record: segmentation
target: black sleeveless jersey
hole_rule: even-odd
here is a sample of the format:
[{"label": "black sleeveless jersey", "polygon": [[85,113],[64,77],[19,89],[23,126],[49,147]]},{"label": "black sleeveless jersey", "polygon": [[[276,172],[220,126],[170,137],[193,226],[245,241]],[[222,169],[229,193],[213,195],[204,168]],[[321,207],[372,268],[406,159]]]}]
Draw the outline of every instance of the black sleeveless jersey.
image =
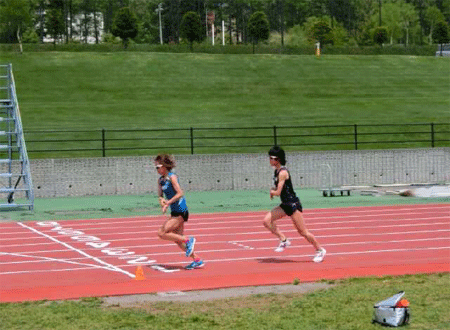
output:
[{"label": "black sleeveless jersey", "polygon": [[[280,198],[282,203],[293,203],[299,201],[298,197],[297,197],[292,184],[291,177],[289,172],[288,170],[289,177],[285,182],[281,192]],[[275,186],[275,190],[278,186],[279,179],[278,177],[281,170],[285,170],[287,171],[286,167],[281,167],[280,169],[276,169],[274,172],[274,176],[273,178]]]}]

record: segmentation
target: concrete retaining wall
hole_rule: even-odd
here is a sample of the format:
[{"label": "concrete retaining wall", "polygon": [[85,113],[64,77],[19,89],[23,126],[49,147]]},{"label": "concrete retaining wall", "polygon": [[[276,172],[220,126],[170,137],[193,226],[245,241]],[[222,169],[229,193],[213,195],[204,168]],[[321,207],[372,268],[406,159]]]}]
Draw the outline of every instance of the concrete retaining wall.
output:
[{"label": "concrete retaining wall", "polygon": [[[287,166],[292,176],[294,187],[318,188],[345,185],[362,185],[407,183],[450,182],[450,148],[428,148],[423,149],[370,150],[354,151],[300,152],[287,153]],[[157,174],[154,167],[152,155],[143,157],[118,157],[71,159],[40,159],[31,161],[32,176],[36,197],[49,197],[107,195],[142,194],[156,191]],[[273,169],[271,168],[266,154],[220,154],[216,155],[181,155],[175,157],[178,165],[175,169],[180,178],[181,187],[186,190],[223,190],[268,189],[272,184]]]}]

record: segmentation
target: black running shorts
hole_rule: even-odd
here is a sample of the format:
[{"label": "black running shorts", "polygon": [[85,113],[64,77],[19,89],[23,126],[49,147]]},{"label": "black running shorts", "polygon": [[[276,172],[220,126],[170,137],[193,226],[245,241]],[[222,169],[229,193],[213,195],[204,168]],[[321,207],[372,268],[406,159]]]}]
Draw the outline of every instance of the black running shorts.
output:
[{"label": "black running shorts", "polygon": [[187,211],[183,211],[185,212],[171,212],[171,216],[173,217],[177,217],[181,216],[183,218],[184,222],[187,222],[189,217],[189,212]]},{"label": "black running shorts", "polygon": [[281,203],[280,206],[286,214],[286,215],[290,216],[297,210],[301,212],[302,212],[302,206],[299,200],[295,202],[285,203]]}]

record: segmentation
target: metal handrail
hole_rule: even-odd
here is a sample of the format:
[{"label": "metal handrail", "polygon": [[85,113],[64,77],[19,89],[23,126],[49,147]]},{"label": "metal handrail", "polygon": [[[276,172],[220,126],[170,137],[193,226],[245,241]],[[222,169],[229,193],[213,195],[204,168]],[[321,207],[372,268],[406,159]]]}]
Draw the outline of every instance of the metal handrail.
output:
[{"label": "metal handrail", "polygon": [[12,64],[8,64],[9,78],[9,94],[11,98],[13,115],[15,119],[15,131],[17,135],[17,139],[18,149],[20,153],[20,160],[22,163],[22,174],[24,182],[28,188],[26,193],[31,205],[30,209],[33,209],[34,203],[34,193],[32,180],[31,173],[31,169],[24,136],[23,126],[22,124],[20,110],[17,97],[15,85],[14,77],[12,69]]},{"label": "metal handrail", "polygon": [[[132,150],[138,150],[152,152],[152,150],[183,150],[192,154],[199,151],[212,150],[219,153],[227,147],[227,153],[231,147],[239,152],[245,149],[270,147],[271,145],[279,143],[284,146],[294,146],[299,145],[303,147],[328,146],[332,150],[337,147],[356,150],[360,147],[371,146],[377,148],[381,143],[385,146],[415,144],[419,147],[450,147],[450,123],[443,123],[424,123],[371,125],[296,126],[236,127],[185,128],[165,129],[145,129],[141,128],[133,129],[55,130],[51,131],[47,130],[40,131],[36,130],[24,131],[28,144],[33,146],[28,152],[33,153],[44,153],[59,154],[75,152],[82,157],[102,155],[121,155],[120,151],[128,152]],[[38,148],[44,144],[48,148]]]}]

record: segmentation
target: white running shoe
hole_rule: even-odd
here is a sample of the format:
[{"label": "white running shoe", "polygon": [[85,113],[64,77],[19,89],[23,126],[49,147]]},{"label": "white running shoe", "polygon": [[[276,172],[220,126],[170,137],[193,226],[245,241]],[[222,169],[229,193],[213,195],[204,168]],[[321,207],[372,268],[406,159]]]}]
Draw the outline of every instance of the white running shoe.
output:
[{"label": "white running shoe", "polygon": [[323,248],[321,248],[321,249],[317,251],[313,259],[314,262],[318,263],[322,262],[326,254],[326,250]]},{"label": "white running shoe", "polygon": [[285,248],[291,245],[290,241],[287,238],[285,241],[281,241],[278,246],[274,251],[277,252],[283,252]]}]

